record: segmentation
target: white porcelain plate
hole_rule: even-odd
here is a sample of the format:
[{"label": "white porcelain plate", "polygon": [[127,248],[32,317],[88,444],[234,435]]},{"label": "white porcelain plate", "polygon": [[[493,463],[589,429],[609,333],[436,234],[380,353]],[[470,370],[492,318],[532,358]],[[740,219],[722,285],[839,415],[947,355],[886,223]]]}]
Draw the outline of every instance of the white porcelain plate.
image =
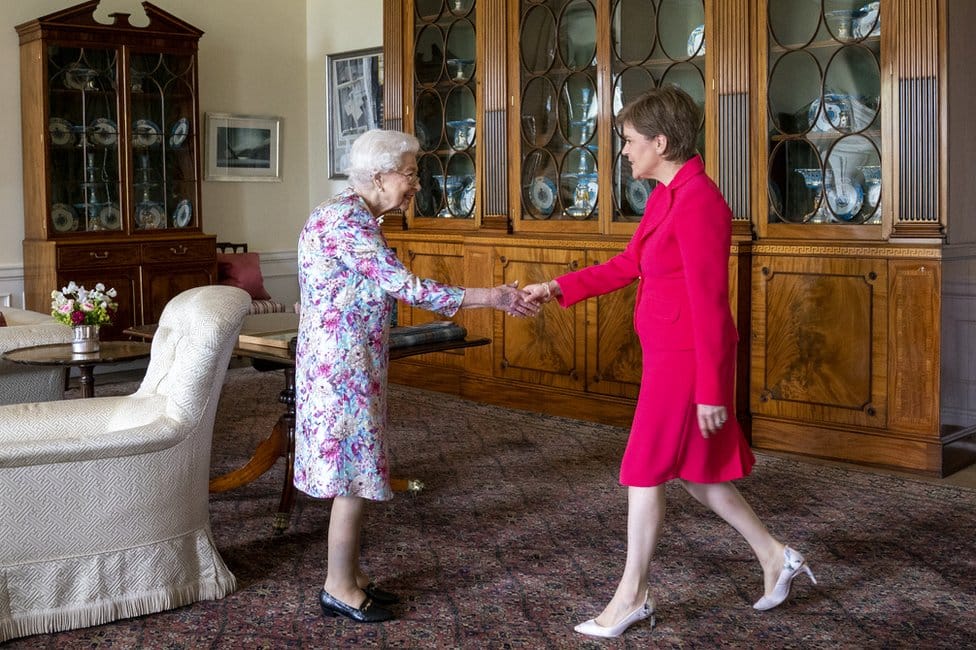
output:
[{"label": "white porcelain plate", "polygon": [[74,141],[74,135],[72,131],[72,125],[66,120],[62,118],[54,117],[49,120],[49,131],[52,145],[59,146],[71,145]]},{"label": "white porcelain plate", "polygon": [[138,119],[133,126],[132,142],[135,147],[150,147],[159,144],[162,139],[162,134],[158,125],[148,119]]},{"label": "white porcelain plate", "polygon": [[626,199],[631,208],[636,215],[643,215],[650,191],[649,183],[645,180],[641,179],[631,179],[627,182],[626,191]]},{"label": "white porcelain plate", "polygon": [[177,205],[172,216],[172,221],[175,227],[181,228],[186,227],[190,224],[192,217],[192,203],[187,199],[182,199]]},{"label": "white porcelain plate", "polygon": [[78,226],[78,220],[75,211],[70,205],[62,203],[55,203],[51,209],[51,220],[55,231],[60,232],[70,232],[76,230]]},{"label": "white porcelain plate", "polygon": [[118,136],[117,125],[111,120],[107,118],[97,118],[90,124],[90,138],[93,143],[100,146],[113,146],[117,141]]},{"label": "white porcelain plate", "polygon": [[554,182],[546,176],[538,176],[531,183],[529,189],[529,199],[532,205],[543,215],[548,215],[552,213],[555,204],[556,192],[556,187]]},{"label": "white porcelain plate", "polygon": [[156,229],[164,227],[165,223],[165,214],[163,208],[159,203],[150,201],[143,202],[136,206],[135,222],[137,226],[143,229]]},{"label": "white porcelain plate", "polygon": [[827,200],[832,211],[837,218],[843,221],[850,221],[859,213],[863,203],[863,191],[859,184],[848,181],[839,183],[836,188],[827,188]]},{"label": "white porcelain plate", "polygon": [[100,227],[105,230],[119,230],[121,226],[121,215],[118,207],[115,203],[111,203],[101,208],[98,214],[98,223]]},{"label": "white porcelain plate", "polygon": [[691,57],[705,54],[704,42],[704,25],[703,24],[694,28],[689,36],[687,44],[687,55]]},{"label": "white porcelain plate", "polygon": [[186,140],[189,132],[189,123],[188,119],[184,117],[176,121],[171,127],[169,139],[169,146],[174,149],[182,146]]}]

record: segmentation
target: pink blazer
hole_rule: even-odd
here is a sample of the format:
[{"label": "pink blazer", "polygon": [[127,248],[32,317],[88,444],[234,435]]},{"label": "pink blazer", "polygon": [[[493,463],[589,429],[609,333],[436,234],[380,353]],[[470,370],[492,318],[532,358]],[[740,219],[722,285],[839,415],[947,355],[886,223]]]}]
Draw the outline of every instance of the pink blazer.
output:
[{"label": "pink blazer", "polygon": [[684,164],[669,185],[658,184],[649,197],[641,223],[625,250],[605,263],[589,267],[556,278],[562,292],[559,302],[565,307],[592,296],[605,294],[639,280],[633,323],[645,355],[664,349],[693,349],[695,353],[695,403],[715,405],[727,404],[732,389],[728,385],[728,364],[734,364],[738,338],[729,305],[728,284],[728,261],[731,239],[731,211],[717,187],[705,173],[701,158],[697,156]]}]

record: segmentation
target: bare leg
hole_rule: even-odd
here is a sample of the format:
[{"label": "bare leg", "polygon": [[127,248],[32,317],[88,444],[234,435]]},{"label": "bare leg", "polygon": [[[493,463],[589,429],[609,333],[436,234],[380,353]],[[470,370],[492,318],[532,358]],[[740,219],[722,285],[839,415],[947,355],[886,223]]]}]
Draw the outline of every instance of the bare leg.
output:
[{"label": "bare leg", "polygon": [[599,625],[610,628],[643,604],[648,584],[648,568],[661,532],[666,507],[664,485],[649,488],[637,487],[628,487],[628,501],[627,554],[624,571],[613,598],[596,620]]},{"label": "bare leg", "polygon": [[720,516],[744,537],[761,563],[764,574],[764,593],[769,594],[773,589],[783,566],[784,545],[773,537],[735,486],[730,482],[709,484],[695,483],[682,480],[682,485],[694,498]]},{"label": "bare leg", "polygon": [[359,608],[366,596],[359,586],[357,580],[361,573],[359,561],[360,538],[365,502],[362,498],[341,496],[334,498],[330,518],[328,538],[327,574],[324,589],[335,598],[353,607]]}]

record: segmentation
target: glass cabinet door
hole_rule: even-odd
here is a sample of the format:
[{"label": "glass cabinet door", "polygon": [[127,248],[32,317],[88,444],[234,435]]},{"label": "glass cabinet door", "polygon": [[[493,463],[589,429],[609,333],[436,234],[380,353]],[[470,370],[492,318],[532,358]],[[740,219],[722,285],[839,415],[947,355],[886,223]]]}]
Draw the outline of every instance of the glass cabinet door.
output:
[{"label": "glass cabinet door", "polygon": [[118,126],[119,105],[118,84],[118,51],[114,49],[68,47],[52,45],[47,48],[48,96],[48,150],[51,205],[49,206],[50,232],[56,234],[120,230],[122,226],[120,210],[120,140]]},{"label": "glass cabinet door", "polygon": [[768,94],[767,98],[769,223],[808,224],[881,224],[881,144],[880,1],[866,2],[858,0],[768,0]]},{"label": "glass cabinet door", "polygon": [[588,0],[522,0],[519,21],[520,125],[521,129],[520,176],[523,220],[572,220],[595,221],[598,215],[599,190],[597,156],[599,150],[596,7]]},{"label": "glass cabinet door", "polygon": [[[639,222],[652,186],[650,181],[633,179],[628,161],[622,155],[621,127],[612,118],[624,105],[646,91],[662,84],[676,84],[689,92],[702,108],[700,150],[704,153],[705,57],[705,12],[702,0],[520,0],[518,17],[519,147],[521,210],[517,218],[531,230],[545,229],[530,224],[545,221],[578,221],[591,226],[561,226],[578,231],[614,231],[612,223]],[[608,89],[609,97],[600,96],[600,88]]]},{"label": "glass cabinet door", "polygon": [[[193,144],[196,130],[196,118],[194,112],[194,56],[156,53],[148,54],[134,53],[130,58],[129,80],[130,106],[129,124],[132,155],[132,195],[131,208],[133,227],[136,231],[191,227],[196,223],[197,167]],[[246,158],[247,152],[241,151],[239,155]]]},{"label": "glass cabinet door", "polygon": [[[704,157],[705,147],[704,113],[705,101],[705,16],[703,0],[615,0],[611,16],[611,55],[612,107],[614,116],[628,103],[649,89],[666,84],[676,85],[688,92],[698,105],[702,115],[698,140],[698,150]],[[654,181],[633,178],[628,160],[622,156],[622,125],[614,121],[613,140],[613,173],[611,186],[614,193],[613,220],[620,222],[639,221]]]},{"label": "glass cabinet door", "polygon": [[477,42],[475,0],[415,0],[413,43],[413,120],[414,132],[420,143],[418,164],[421,186],[414,203],[414,218],[473,220],[475,216],[477,141],[476,56]]}]

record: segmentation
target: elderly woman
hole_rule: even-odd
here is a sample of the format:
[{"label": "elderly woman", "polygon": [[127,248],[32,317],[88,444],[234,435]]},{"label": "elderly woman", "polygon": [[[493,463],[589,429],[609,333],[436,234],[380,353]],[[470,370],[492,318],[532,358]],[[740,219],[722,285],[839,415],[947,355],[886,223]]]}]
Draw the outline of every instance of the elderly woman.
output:
[{"label": "elderly woman", "polygon": [[392,499],[385,434],[389,320],[396,300],[451,317],[460,308],[491,307],[515,316],[534,316],[539,306],[525,300],[525,293],[510,285],[488,288],[463,288],[416,277],[404,267],[387,244],[380,228],[381,215],[394,210],[406,210],[419,187],[416,154],[420,145],[414,136],[394,131],[372,130],[359,137],[351,147],[348,173],[351,187],[314,209],[300,235],[298,253],[301,305],[296,360],[296,424],[295,487],[313,497],[333,500],[328,535],[327,575],[319,599],[325,616],[344,616],[362,622],[380,622],[394,617],[388,606],[399,598],[377,587],[359,563],[360,534],[365,502]]},{"label": "elderly woman", "polygon": [[628,443],[621,463],[620,482],[628,487],[627,554],[623,573],[613,597],[600,615],[574,627],[579,633],[600,637],[617,637],[631,625],[647,618],[653,626],[654,606],[648,590],[648,569],[665,520],[665,483],[675,479],[699,502],[716,513],[745,538],[762,566],[765,593],[752,606],[761,611],[783,604],[797,575],[814,576],[802,555],[773,537],[731,481],[748,475],[755,461],[733,411],[734,362],[738,338],[729,305],[728,260],[731,238],[731,211],[715,184],[708,178],[695,146],[701,115],[691,96],[671,85],[652,90],[625,106],[616,118],[623,127],[623,155],[630,161],[633,177],[658,181],[648,200],[641,223],[624,252],[605,262],[524,289],[542,303],[554,298],[564,307],[638,282],[634,323],[642,348],[643,364],[641,385]]}]

